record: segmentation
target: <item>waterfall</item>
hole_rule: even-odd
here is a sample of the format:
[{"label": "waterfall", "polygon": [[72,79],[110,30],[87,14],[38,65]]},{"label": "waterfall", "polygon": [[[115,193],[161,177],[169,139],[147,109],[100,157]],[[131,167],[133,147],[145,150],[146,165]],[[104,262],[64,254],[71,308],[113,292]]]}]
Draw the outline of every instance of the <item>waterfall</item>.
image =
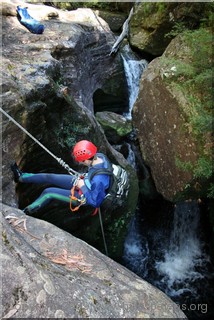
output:
[{"label": "waterfall", "polygon": [[127,267],[137,274],[143,277],[147,276],[147,267],[146,267],[148,259],[149,253],[148,245],[147,241],[140,232],[139,228],[139,224],[138,222],[139,216],[136,214],[132,219],[129,225],[128,235],[127,236],[124,245],[124,254],[123,259]]},{"label": "waterfall", "polygon": [[122,54],[121,54],[124,66],[125,73],[127,81],[129,96],[129,112],[124,114],[124,115],[127,119],[131,119],[131,115],[132,109],[137,98],[139,90],[139,85],[141,76],[143,72],[147,67],[148,66],[148,62],[144,59],[140,60],[139,59],[131,50],[128,44],[123,49]]},{"label": "waterfall", "polygon": [[173,209],[171,203],[167,208],[166,202],[162,208],[159,202],[156,203],[152,202],[149,207],[140,206],[137,211],[135,216],[130,223],[124,246],[124,254],[123,259],[125,266],[156,287],[163,291],[174,301],[180,306],[189,319],[208,319],[213,318],[214,314],[213,306],[214,292],[214,269],[207,252],[207,248],[204,240],[203,230],[200,224],[200,209],[196,201],[177,203]]},{"label": "waterfall", "polygon": [[175,297],[184,293],[190,292],[191,294],[196,293],[195,283],[200,280],[205,278],[206,275],[204,267],[210,261],[204,252],[202,243],[199,237],[199,231],[200,211],[196,201],[179,203],[175,206],[174,214],[173,229],[172,229],[169,241],[169,247],[165,249],[164,258],[162,261],[156,262],[156,268],[159,274],[164,278],[160,281],[168,286],[165,289],[168,294]]}]

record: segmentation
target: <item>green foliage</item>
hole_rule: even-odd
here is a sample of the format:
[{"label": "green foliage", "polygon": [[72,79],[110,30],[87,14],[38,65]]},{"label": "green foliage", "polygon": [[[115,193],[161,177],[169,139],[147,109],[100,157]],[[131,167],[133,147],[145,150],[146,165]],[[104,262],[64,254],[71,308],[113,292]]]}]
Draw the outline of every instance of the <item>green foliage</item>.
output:
[{"label": "green foliage", "polygon": [[[165,67],[172,67],[173,72],[170,73],[174,76],[174,79],[169,78],[171,83],[171,80],[176,83],[175,79],[180,80],[184,80],[186,81],[193,78],[192,77],[195,75],[195,68],[190,63],[180,60],[179,60],[176,58],[168,58],[162,57],[162,62]],[[180,83],[180,81],[177,82]]]},{"label": "green foliage", "polygon": [[204,17],[201,20],[201,27],[206,27],[213,28],[214,14],[214,3],[212,2],[208,3],[206,3],[206,8]]},{"label": "green foliage", "polygon": [[144,2],[143,5],[143,12],[145,16],[148,16],[153,14],[162,15],[164,12],[166,8],[167,4],[163,2]]},{"label": "green foliage", "polygon": [[205,156],[199,158],[194,169],[194,176],[200,178],[207,178],[207,179],[211,177],[212,175],[213,170],[212,169],[212,159],[209,158]]},{"label": "green foliage", "polygon": [[197,74],[204,71],[208,68],[211,67],[212,57],[212,33],[209,29],[201,28],[195,31],[187,31],[183,34],[184,40],[190,48],[191,50],[193,64],[196,69]]},{"label": "green foliage", "polygon": [[166,8],[167,4],[163,2],[156,2],[155,4],[157,8],[157,12],[160,14],[164,13],[164,12]]},{"label": "green foliage", "polygon": [[[199,18],[198,24],[198,27],[205,28],[213,28],[214,14],[214,3],[207,3],[204,5],[204,9],[201,12],[202,16],[200,20]],[[195,24],[191,25],[191,18],[189,21],[189,19],[185,21],[175,21],[174,26],[173,26],[171,31],[165,35],[165,37],[169,37],[171,38],[176,36],[186,31],[187,33],[189,29],[193,29],[196,27]],[[187,14],[188,16],[190,13],[190,17],[192,16],[191,11],[192,10],[191,5],[190,6],[186,6]],[[188,12],[188,7],[190,11]]]},{"label": "green foliage", "polygon": [[204,141],[207,137],[206,133],[210,133],[212,130],[212,111],[210,107],[211,99],[206,105],[204,101],[199,103],[198,99],[194,97],[192,97],[192,104],[194,104],[194,108],[192,108],[192,115],[190,115],[189,119],[189,123],[190,123],[192,128],[192,132],[194,133],[198,140],[202,140],[203,135],[204,133]]},{"label": "green foliage", "polygon": [[193,170],[193,164],[189,161],[185,161],[187,162],[182,161],[177,157],[176,156],[175,162],[177,167],[186,172],[194,171]]},{"label": "green foliage", "polygon": [[175,162],[177,167],[178,167],[182,170],[188,172],[193,172],[195,178],[204,178],[209,179],[212,175],[213,171],[212,164],[212,159],[208,157],[204,156],[201,157],[200,156],[195,164],[191,163],[193,162],[187,161],[185,162],[180,160],[178,157],[176,157]]},{"label": "green foliage", "polygon": [[145,2],[143,4],[143,12],[146,16],[147,15],[151,14],[153,10],[153,6],[155,6],[151,3]]},{"label": "green foliage", "polygon": [[169,33],[165,34],[166,39],[168,36],[169,38],[174,37],[182,33],[186,30],[186,26],[184,22],[175,22],[174,26],[173,26],[171,31]]}]

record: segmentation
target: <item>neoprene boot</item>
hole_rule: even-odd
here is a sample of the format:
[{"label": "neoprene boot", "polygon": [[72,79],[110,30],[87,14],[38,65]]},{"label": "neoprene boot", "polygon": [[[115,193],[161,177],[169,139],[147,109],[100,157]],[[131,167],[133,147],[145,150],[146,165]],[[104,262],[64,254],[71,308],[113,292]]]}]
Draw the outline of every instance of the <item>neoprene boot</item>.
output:
[{"label": "neoprene boot", "polygon": [[13,180],[14,178],[14,182],[18,183],[19,181],[20,176],[22,175],[22,171],[19,169],[17,164],[16,163],[15,161],[12,165],[11,163],[11,169],[13,173],[14,177]]},{"label": "neoprene boot", "polygon": [[23,209],[23,212],[28,215],[30,214],[30,212],[28,208],[27,207]]},{"label": "neoprene boot", "polygon": [[25,207],[22,211],[26,214],[30,216],[34,216],[34,214],[38,212],[40,208],[40,206],[38,206],[35,208],[30,208],[30,204],[29,206]]}]

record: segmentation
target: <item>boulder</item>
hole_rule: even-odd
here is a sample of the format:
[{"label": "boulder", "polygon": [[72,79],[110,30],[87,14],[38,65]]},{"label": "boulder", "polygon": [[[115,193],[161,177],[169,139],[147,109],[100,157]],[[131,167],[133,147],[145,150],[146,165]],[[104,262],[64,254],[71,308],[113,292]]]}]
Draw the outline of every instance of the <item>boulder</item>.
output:
[{"label": "boulder", "polygon": [[[139,95],[133,110],[133,125],[137,130],[137,135],[139,139],[142,156],[150,168],[157,190],[165,198],[170,201],[176,201],[182,197],[186,198],[191,197],[199,197],[203,194],[203,190],[207,190],[207,180],[204,181],[195,175],[194,168],[201,162],[198,162],[199,158],[204,159],[205,155],[207,159],[212,158],[211,151],[211,133],[207,132],[201,133],[198,139],[194,132],[200,124],[199,121],[194,129],[190,115],[195,113],[188,91],[182,90],[185,86],[186,77],[179,73],[179,60],[182,66],[187,66],[191,67],[197,57],[192,58],[192,50],[189,43],[181,36],[177,36],[170,44],[167,48],[162,58],[156,58],[149,64],[148,68],[143,74],[141,79]],[[190,93],[200,98],[199,94],[192,89]],[[201,44],[202,50],[206,47]],[[189,190],[189,193],[185,193],[184,190]],[[209,166],[206,168],[209,174]],[[205,161],[205,166],[209,163]]]},{"label": "boulder", "polygon": [[96,14],[101,17],[101,18],[107,22],[112,32],[120,32],[123,24],[125,21],[127,17],[127,15],[123,13],[119,13],[107,11],[101,10],[96,10]]},{"label": "boulder", "polygon": [[113,143],[117,143],[120,141],[129,134],[131,133],[132,129],[131,121],[127,119],[123,116],[112,112],[107,111],[105,112],[97,112],[95,115],[97,120],[101,125],[109,142],[115,144]]},{"label": "boulder", "polygon": [[34,218],[23,215],[21,211],[3,204],[2,208],[3,215],[1,219],[2,241],[2,302],[1,317],[6,318],[114,318],[186,318],[178,306],[162,292],[98,251],[84,242],[48,223]]}]

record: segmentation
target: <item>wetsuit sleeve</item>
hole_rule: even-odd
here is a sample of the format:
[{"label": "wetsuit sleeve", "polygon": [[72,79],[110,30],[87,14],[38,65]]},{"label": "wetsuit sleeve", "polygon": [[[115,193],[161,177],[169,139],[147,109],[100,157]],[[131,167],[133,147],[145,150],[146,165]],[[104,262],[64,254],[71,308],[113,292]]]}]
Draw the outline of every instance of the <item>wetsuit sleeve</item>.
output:
[{"label": "wetsuit sleeve", "polygon": [[85,185],[81,187],[81,191],[82,191],[86,199],[86,204],[89,205],[94,206],[92,207],[98,208],[101,204],[105,197],[106,196],[105,187],[101,180],[96,181],[96,179],[91,185],[91,189],[90,189]]}]

